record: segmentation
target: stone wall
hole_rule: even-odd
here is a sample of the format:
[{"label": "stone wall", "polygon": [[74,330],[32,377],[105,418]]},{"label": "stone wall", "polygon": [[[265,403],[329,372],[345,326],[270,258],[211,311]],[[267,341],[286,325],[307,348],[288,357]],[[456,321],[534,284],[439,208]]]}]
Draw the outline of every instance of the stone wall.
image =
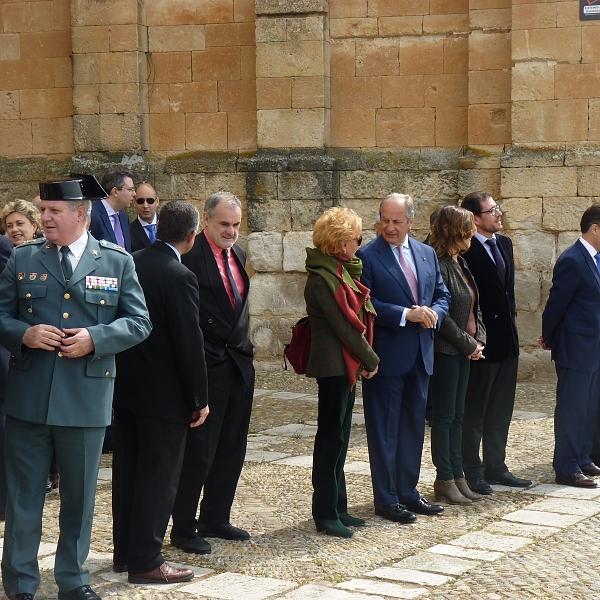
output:
[{"label": "stone wall", "polygon": [[579,21],[577,0],[60,0],[0,2],[0,203],[16,197],[34,197],[39,179],[76,172],[102,172],[122,166],[156,187],[162,200],[187,199],[201,206],[207,195],[219,189],[233,190],[245,203],[241,242],[248,248],[251,274],[252,332],[258,359],[276,364],[295,320],[303,314],[304,254],[315,219],[330,205],[352,206],[363,218],[367,240],[381,197],[392,191],[409,192],[416,200],[415,237],[425,237],[430,212],[478,188],[490,191],[505,210],[504,224],[515,245],[522,377],[540,377],[552,372],[548,356],[535,345],[555,259],[576,238],[581,211],[600,198],[600,58],[593,43],[600,39],[600,21]]}]

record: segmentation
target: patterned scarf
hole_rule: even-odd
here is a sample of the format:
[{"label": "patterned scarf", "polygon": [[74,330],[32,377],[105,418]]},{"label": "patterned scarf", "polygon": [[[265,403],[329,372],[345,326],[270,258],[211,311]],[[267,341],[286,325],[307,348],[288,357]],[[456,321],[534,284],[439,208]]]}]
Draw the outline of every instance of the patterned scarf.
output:
[{"label": "patterned scarf", "polygon": [[[345,262],[333,256],[327,256],[317,249],[306,248],[307,253],[306,266],[307,272],[322,276],[331,291],[338,306],[351,325],[363,334],[370,345],[372,345],[373,337],[373,318],[376,313],[370,299],[370,290],[363,285],[359,280],[362,270],[362,261],[355,257]],[[355,385],[360,366],[360,361],[350,353],[343,340],[341,340],[344,359],[351,387]]]}]

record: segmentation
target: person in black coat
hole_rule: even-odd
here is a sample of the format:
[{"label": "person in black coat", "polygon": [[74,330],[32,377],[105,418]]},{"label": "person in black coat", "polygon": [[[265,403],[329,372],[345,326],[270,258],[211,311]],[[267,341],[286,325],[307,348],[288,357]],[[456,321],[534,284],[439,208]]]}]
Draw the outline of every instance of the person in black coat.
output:
[{"label": "person in black coat", "polygon": [[[241,222],[241,203],[237,197],[227,192],[218,192],[207,198],[204,209],[204,231],[198,235],[193,249],[184,258],[184,263],[197,275],[200,292],[200,323],[204,336],[204,346],[208,372],[210,417],[202,428],[192,430],[187,438],[183,469],[172,515],[171,543],[187,552],[207,553],[207,543],[201,536],[235,540],[249,540],[249,533],[230,524],[230,512],[245,456],[254,385],[253,346],[249,339],[249,313],[248,302],[249,280],[244,268],[246,257],[245,253],[236,243]],[[198,523],[195,518],[202,489],[203,495]]]},{"label": "person in black coat", "polygon": [[[514,406],[518,367],[519,346],[516,322],[515,273],[512,242],[509,237],[498,234],[502,229],[502,212],[491,195],[485,192],[472,192],[463,199],[461,207],[472,212],[477,230],[472,240],[471,247],[463,256],[479,290],[480,306],[487,335],[485,360],[471,362],[468,387],[466,393],[463,426],[462,451],[464,473],[470,488],[477,493],[487,495],[493,492],[489,484],[499,484],[514,487],[528,487],[533,483],[529,480],[516,477],[509,471],[505,462],[508,434]],[[483,444],[483,462],[478,452]]]},{"label": "person in black coat", "polygon": [[199,223],[198,211],[190,202],[174,201],[165,206],[158,231],[158,240],[151,246],[134,254],[137,275],[144,292],[153,327],[151,335],[142,343],[118,355],[114,400],[113,511],[114,569],[118,572],[128,571],[131,583],[173,583],[190,580],[193,576],[192,570],[174,568],[164,561],[161,550],[176,492],[183,459],[186,435],[204,422],[208,413],[208,392],[203,337],[199,322],[199,294],[196,276],[180,262],[180,257],[192,248]]},{"label": "person in black coat", "polygon": [[150,184],[144,183],[137,187],[134,205],[137,216],[130,224],[131,242],[131,251],[134,252],[145,248],[151,245],[156,239],[156,235],[158,219],[157,211],[160,201],[155,190]]}]

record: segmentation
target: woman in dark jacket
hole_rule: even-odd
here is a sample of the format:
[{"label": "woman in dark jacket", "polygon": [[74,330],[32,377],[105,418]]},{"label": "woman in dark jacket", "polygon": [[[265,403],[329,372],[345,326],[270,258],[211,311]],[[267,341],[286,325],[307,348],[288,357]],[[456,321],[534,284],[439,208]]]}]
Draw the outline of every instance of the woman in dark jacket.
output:
[{"label": "woman in dark jacket", "polygon": [[469,489],[464,477],[461,450],[463,413],[471,360],[484,359],[483,352],[486,336],[479,305],[477,288],[465,260],[459,255],[469,249],[475,229],[473,214],[465,209],[448,206],[441,210],[433,226],[430,242],[438,257],[442,278],[451,295],[450,310],[441,325],[434,342],[434,367],[429,387],[432,403],[431,449],[433,462],[437,470],[437,477],[434,485],[435,499],[453,504],[466,505],[483,498]]},{"label": "woman in dark jacket", "polygon": [[318,379],[318,428],[315,440],[312,477],[313,487],[312,513],[318,531],[326,531],[329,536],[350,537],[354,532],[347,527],[364,525],[365,521],[348,515],[344,467],[348,447],[357,376],[370,378],[377,372],[378,358],[371,348],[374,310],[369,298],[369,290],[359,282],[363,264],[354,256],[361,243],[362,221],[355,212],[347,208],[334,207],[326,211],[316,222],[313,234],[315,249],[307,248],[306,268],[309,274],[304,293],[312,332],[310,355],[306,375]]}]

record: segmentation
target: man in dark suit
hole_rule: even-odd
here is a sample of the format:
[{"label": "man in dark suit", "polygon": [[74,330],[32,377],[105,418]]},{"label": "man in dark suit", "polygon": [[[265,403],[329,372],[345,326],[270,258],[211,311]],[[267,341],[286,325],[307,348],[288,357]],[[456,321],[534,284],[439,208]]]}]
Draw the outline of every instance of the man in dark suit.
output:
[{"label": "man in dark suit", "polygon": [[380,205],[381,235],[356,253],[363,263],[362,281],[371,291],[371,298],[377,314],[375,319],[373,349],[380,358],[379,371],[373,378],[363,381],[364,409],[376,514],[397,522],[411,522],[416,519],[413,513],[432,515],[443,511],[443,507],[429,504],[417,491],[424,437],[426,396],[433,365],[433,344],[434,332],[446,315],[449,307],[449,294],[442,280],[436,255],[432,248],[408,237],[414,218],[414,205],[411,196],[391,193]]},{"label": "man in dark suit", "polygon": [[[197,275],[200,292],[200,323],[204,336],[204,345],[208,376],[210,416],[203,427],[191,430],[187,437],[183,468],[173,510],[173,527],[171,533],[171,543],[187,552],[206,553],[206,542],[201,536],[235,540],[249,540],[249,533],[230,524],[230,512],[245,456],[254,385],[253,348],[248,336],[249,326],[249,310],[248,303],[249,279],[244,269],[246,254],[236,243],[241,222],[241,203],[237,197],[227,192],[217,192],[207,198],[204,208],[204,231],[198,235],[193,249],[182,260]],[[203,495],[198,522],[196,517],[200,495],[203,489]]]},{"label": "man in dark suit", "polygon": [[[461,206],[473,213],[477,231],[473,237],[470,249],[463,255],[474,278],[479,292],[481,311],[487,334],[487,343],[484,360],[472,361],[464,408],[462,451],[464,471],[468,484],[474,492],[487,495],[493,492],[489,484],[500,484],[513,487],[529,487],[533,482],[513,476],[505,463],[508,434],[514,406],[518,366],[519,345],[516,322],[515,279],[512,242],[509,237],[497,234],[502,230],[502,212],[490,194],[483,192],[474,192],[464,197]],[[483,445],[483,462],[480,457],[480,445]]]},{"label": "man in dark suit", "polygon": [[196,276],[179,261],[193,246],[199,224],[198,210],[188,202],[174,201],[165,205],[158,232],[158,239],[149,247],[134,254],[137,275],[144,292],[153,327],[152,333],[145,341],[117,357],[117,376],[113,403],[114,413],[113,505],[114,568],[118,573],[128,570],[130,583],[176,583],[192,579],[193,571],[173,567],[164,561],[161,550],[177,489],[188,429],[202,425],[208,414],[206,365],[204,360],[203,337],[199,322],[199,294]]},{"label": "man in dark suit", "polygon": [[600,468],[593,463],[590,457],[596,425],[600,384],[600,204],[595,204],[586,210],[581,219],[581,236],[577,242],[562,253],[554,267],[552,286],[542,317],[542,335],[540,341],[542,347],[551,350],[558,378],[554,424],[555,434],[555,444],[553,466],[556,473],[556,483],[575,487],[596,488],[598,483],[588,477],[600,475]]},{"label": "man in dark suit", "polygon": [[160,202],[155,190],[150,184],[144,183],[137,187],[134,207],[138,216],[130,223],[131,241],[131,251],[134,252],[150,246],[156,239],[156,235],[158,219],[157,210],[159,206]]},{"label": "man in dark suit", "polygon": [[102,181],[102,186],[108,196],[92,206],[90,232],[96,239],[111,241],[131,253],[131,239],[129,219],[125,209],[130,207],[135,197],[135,190],[132,174],[126,171],[108,171]]}]

